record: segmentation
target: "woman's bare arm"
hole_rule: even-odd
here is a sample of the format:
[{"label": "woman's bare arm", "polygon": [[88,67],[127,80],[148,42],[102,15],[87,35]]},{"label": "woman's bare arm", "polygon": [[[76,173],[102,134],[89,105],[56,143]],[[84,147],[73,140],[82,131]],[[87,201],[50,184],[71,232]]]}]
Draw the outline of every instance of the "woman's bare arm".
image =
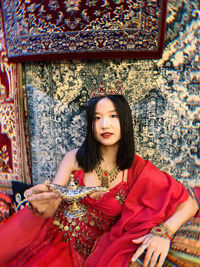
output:
[{"label": "woman's bare arm", "polygon": [[[44,184],[39,184],[35,186],[34,186],[28,190],[29,198],[28,198],[32,205],[38,212],[38,213],[42,214],[41,216],[45,217],[45,218],[53,216],[55,212],[61,201],[61,198],[55,193],[50,191],[48,187]],[[61,163],[59,167],[56,175],[53,181],[53,182],[57,184],[62,185],[68,184],[70,176],[71,173],[79,169],[76,159],[76,155],[77,149],[75,149],[68,152],[67,152]]]},{"label": "woman's bare arm", "polygon": [[198,206],[196,200],[191,197],[190,196],[187,200],[180,204],[178,206],[175,213],[167,220],[165,221],[165,225],[174,233],[186,222],[192,217],[195,215],[198,209]]}]

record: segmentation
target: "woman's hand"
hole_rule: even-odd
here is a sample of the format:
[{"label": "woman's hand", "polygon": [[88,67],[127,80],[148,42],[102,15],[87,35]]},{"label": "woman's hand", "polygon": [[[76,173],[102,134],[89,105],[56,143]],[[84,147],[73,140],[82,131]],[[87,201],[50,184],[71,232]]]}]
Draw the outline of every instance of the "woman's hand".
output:
[{"label": "woman's hand", "polygon": [[141,243],[141,244],[132,256],[131,261],[131,262],[135,262],[138,257],[146,250],[146,252],[143,265],[145,267],[149,266],[150,267],[161,267],[163,264],[168,253],[170,246],[170,239],[168,239],[158,236],[152,234],[148,234],[144,236],[137,239],[132,240],[132,242],[137,244]]},{"label": "woman's hand", "polygon": [[57,208],[61,201],[61,199],[56,193],[51,191],[45,184],[39,184],[32,187],[26,191],[28,194],[28,200],[36,210],[39,213],[43,215],[41,216],[47,218],[53,216]]}]

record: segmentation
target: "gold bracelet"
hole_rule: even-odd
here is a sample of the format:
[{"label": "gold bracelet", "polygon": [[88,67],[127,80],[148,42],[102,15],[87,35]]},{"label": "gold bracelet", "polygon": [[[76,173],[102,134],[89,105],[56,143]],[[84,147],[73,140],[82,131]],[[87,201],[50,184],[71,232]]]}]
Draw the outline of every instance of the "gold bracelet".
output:
[{"label": "gold bracelet", "polygon": [[151,233],[158,236],[168,239],[172,240],[173,239],[173,235],[174,235],[170,229],[163,223],[160,224],[152,228],[150,232]]}]

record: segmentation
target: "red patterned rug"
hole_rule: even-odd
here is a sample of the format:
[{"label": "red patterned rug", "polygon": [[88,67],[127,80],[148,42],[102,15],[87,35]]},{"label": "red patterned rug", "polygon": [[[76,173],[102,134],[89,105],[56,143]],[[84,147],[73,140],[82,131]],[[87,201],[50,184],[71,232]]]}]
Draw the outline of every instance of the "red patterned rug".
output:
[{"label": "red patterned rug", "polygon": [[0,189],[5,189],[8,193],[12,193],[11,186],[11,180],[24,181],[22,182],[31,183],[30,176],[27,161],[25,140],[24,129],[24,107],[23,100],[24,98],[22,90],[21,81],[21,64],[9,64],[6,52],[4,36],[2,25],[2,13],[0,12],[0,83]]},{"label": "red patterned rug", "polygon": [[43,1],[37,0],[33,1],[19,0],[2,0],[2,6],[5,36],[8,54],[9,59],[16,62],[34,60],[63,59],[82,58],[82,59],[91,58],[160,58],[163,52],[166,18],[167,0],[127,0],[129,1],[119,0],[115,1],[109,0],[65,0]]}]

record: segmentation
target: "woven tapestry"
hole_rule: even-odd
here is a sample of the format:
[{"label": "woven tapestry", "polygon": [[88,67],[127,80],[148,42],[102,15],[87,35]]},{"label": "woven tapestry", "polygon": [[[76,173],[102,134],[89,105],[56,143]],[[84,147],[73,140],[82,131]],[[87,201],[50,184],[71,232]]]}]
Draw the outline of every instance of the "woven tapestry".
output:
[{"label": "woven tapestry", "polygon": [[0,62],[1,65],[0,70],[0,188],[8,192],[8,193],[12,193],[11,184],[11,180],[16,180],[25,182],[30,183],[30,176],[27,161],[25,140],[24,131],[24,114],[23,95],[22,87],[20,83],[21,64],[9,64],[6,54],[5,42],[3,38],[2,19],[2,14],[0,11],[0,53],[1,57]]},{"label": "woven tapestry", "polygon": [[193,186],[199,184],[200,170],[200,140],[199,127],[200,123],[199,64],[198,54],[200,49],[198,35],[199,28],[198,7],[198,1],[174,1],[170,0],[169,5],[167,24],[166,46],[162,58],[158,60],[149,59],[141,60],[132,59],[124,60],[117,59],[113,60],[98,60],[24,63],[23,67],[24,79],[23,83],[27,93],[31,142],[32,172],[34,184],[42,181],[53,178],[61,161],[67,150],[78,147],[83,142],[85,135],[85,108],[91,88],[99,85],[101,81],[106,86],[114,87],[118,80],[125,91],[133,113],[136,149],[138,154],[144,158],[150,160],[160,169],[172,175],[187,186]]},{"label": "woven tapestry", "polygon": [[43,1],[39,0],[32,1],[20,0],[2,0],[2,5],[5,35],[8,54],[8,58],[14,61],[47,60],[80,58],[84,59],[105,58],[160,58],[162,54],[164,41],[167,0],[119,0],[115,1],[111,0],[64,0]]}]

